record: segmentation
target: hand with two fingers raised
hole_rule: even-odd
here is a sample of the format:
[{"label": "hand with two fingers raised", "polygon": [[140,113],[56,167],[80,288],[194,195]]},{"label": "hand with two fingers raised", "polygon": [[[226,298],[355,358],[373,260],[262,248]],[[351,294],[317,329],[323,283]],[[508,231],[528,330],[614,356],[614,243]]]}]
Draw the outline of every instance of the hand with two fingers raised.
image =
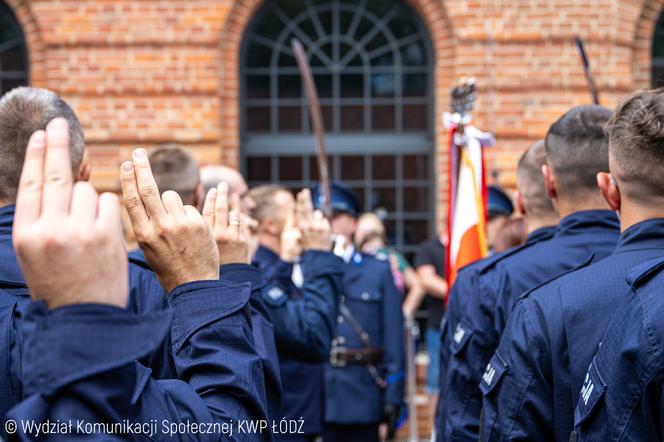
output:
[{"label": "hand with two fingers raised", "polygon": [[19,262],[33,300],[46,302],[50,309],[68,305],[93,303],[126,308],[128,296],[127,256],[123,243],[120,202],[116,195],[104,192],[100,197],[89,182],[73,182],[67,120],[57,118],[48,123],[45,131],[36,131],[29,140],[19,185],[13,229],[13,242]]},{"label": "hand with two fingers raised", "polygon": [[212,232],[208,228],[202,216],[194,207],[183,204],[177,192],[167,191],[161,196],[152,173],[145,149],[137,149],[133,152],[132,160],[121,164],[121,183],[124,202],[137,240],[148,262],[165,290],[169,292],[178,286],[189,282],[205,280],[217,280],[219,276],[219,256]]}]

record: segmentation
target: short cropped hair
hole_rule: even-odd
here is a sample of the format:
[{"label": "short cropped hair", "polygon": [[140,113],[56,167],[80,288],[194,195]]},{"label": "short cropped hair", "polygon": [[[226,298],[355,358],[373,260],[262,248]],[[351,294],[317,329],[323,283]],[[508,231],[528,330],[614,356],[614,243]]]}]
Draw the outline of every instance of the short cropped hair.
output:
[{"label": "short cropped hair", "polygon": [[277,209],[275,198],[278,193],[283,192],[289,193],[288,189],[282,186],[270,184],[254,187],[249,191],[248,196],[255,202],[255,206],[252,210],[251,217],[259,223],[269,217],[275,217]]},{"label": "short cropped hair", "polygon": [[168,144],[158,146],[151,150],[148,155],[151,167],[157,186],[162,193],[168,190],[172,190],[179,194],[185,204],[191,204],[195,193],[200,181],[199,168],[199,163],[189,150],[182,146],[175,144]]},{"label": "short cropped hair", "polygon": [[85,144],[83,130],[77,116],[69,105],[56,94],[50,90],[28,87],[20,87],[12,90],[0,98],[0,200],[11,203],[15,202],[21,172],[23,165],[27,144],[32,134],[38,130],[44,130],[52,119],[60,117],[66,119],[69,125],[70,145],[70,154],[73,172],[75,175],[83,159]]},{"label": "short cropped hair", "polygon": [[609,140],[609,148],[612,159],[611,164],[613,173],[619,182],[621,190],[627,196],[640,202],[645,202],[652,199],[664,197],[664,87],[659,89],[638,91],[628,98],[617,107],[606,129]]},{"label": "short cropped hair", "polygon": [[519,160],[517,168],[517,186],[519,191],[522,196],[526,211],[528,216],[541,217],[555,215],[555,210],[547,192],[542,171],[542,166],[546,164],[547,160],[543,139],[531,145],[524,153]]},{"label": "short cropped hair", "polygon": [[598,192],[596,176],[600,172],[608,172],[608,139],[605,132],[605,127],[613,113],[607,108],[595,105],[581,105],[573,108],[556,121],[549,129],[545,139],[545,144],[547,159],[557,178],[558,191],[567,195],[575,195],[582,197],[590,192]]}]

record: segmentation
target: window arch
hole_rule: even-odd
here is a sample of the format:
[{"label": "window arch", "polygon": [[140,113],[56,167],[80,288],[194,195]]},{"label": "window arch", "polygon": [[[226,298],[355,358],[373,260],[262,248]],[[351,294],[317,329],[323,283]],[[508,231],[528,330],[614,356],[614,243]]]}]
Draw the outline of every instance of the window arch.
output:
[{"label": "window arch", "polygon": [[25,39],[19,23],[11,9],[4,2],[0,1],[0,96],[15,87],[28,84],[28,62],[27,49]]},{"label": "window arch", "polygon": [[385,209],[391,241],[407,253],[413,251],[416,244],[433,233],[434,197],[433,164],[433,61],[431,45],[425,27],[413,9],[400,0],[268,0],[259,10],[246,30],[242,45],[241,64],[241,159],[243,170],[252,185],[270,182],[279,182],[293,188],[312,185],[318,178],[306,98],[290,44],[292,38],[298,38],[306,48],[320,97],[332,176],[336,180],[344,182],[357,192],[366,210]]}]

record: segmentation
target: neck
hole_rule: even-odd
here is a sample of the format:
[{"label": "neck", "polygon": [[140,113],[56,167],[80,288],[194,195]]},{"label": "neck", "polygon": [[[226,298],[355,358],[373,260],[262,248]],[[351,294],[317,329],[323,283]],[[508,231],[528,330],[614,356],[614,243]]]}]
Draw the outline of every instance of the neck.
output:
[{"label": "neck", "polygon": [[552,214],[549,216],[536,216],[538,217],[528,216],[526,217],[528,230],[528,234],[529,234],[541,228],[546,227],[558,225],[559,220],[556,214]]},{"label": "neck", "polygon": [[281,247],[280,238],[270,234],[266,233],[259,233],[259,244],[264,247],[279,255],[281,251]]},{"label": "neck", "polygon": [[573,199],[563,198],[558,198],[555,202],[556,209],[561,219],[576,212],[591,210],[610,210],[608,204],[601,195],[598,190],[597,192],[587,192],[579,193],[579,195]]},{"label": "neck", "polygon": [[659,218],[664,218],[664,199],[650,201],[649,204],[637,203],[624,198],[621,200],[620,215],[621,233],[633,225],[647,220]]}]

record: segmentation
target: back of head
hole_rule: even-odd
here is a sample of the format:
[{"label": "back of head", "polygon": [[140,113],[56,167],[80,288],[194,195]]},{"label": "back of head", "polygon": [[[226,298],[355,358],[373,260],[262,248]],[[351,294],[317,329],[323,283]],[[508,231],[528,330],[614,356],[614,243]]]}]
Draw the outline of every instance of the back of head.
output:
[{"label": "back of head", "polygon": [[70,153],[72,165],[72,170],[75,175],[83,159],[85,144],[83,131],[79,121],[74,112],[68,104],[53,92],[48,90],[28,87],[19,87],[5,94],[0,100],[0,201],[7,203],[15,203],[18,184],[23,164],[27,144],[33,132],[45,129],[47,124],[53,119],[60,117],[65,119],[69,122],[70,142]]},{"label": "back of head", "polygon": [[613,116],[607,126],[611,159],[611,172],[619,183],[621,194],[639,203],[647,203],[664,197],[664,127],[664,88],[647,91],[640,91],[635,93],[617,107]]},{"label": "back of head", "polygon": [[255,205],[251,212],[251,217],[257,221],[259,225],[268,218],[274,219],[279,217],[279,208],[276,199],[277,194],[281,192],[289,193],[287,188],[277,185],[263,185],[250,189],[248,196],[254,201]]},{"label": "back of head", "polygon": [[185,148],[176,144],[168,144],[162,145],[150,150],[148,156],[155,180],[160,192],[171,190],[179,194],[185,204],[196,204],[198,186],[200,181],[199,168],[198,160]]},{"label": "back of head", "polygon": [[553,170],[556,180],[558,198],[565,198],[571,201],[583,201],[590,195],[601,197],[597,184],[597,172],[608,172],[608,139],[605,132],[605,126],[611,117],[612,113],[609,109],[595,105],[576,106],[566,113],[551,126],[545,138],[545,145],[547,160]]},{"label": "back of head", "polygon": [[547,160],[544,140],[532,144],[521,157],[518,163],[517,170],[517,186],[523,200],[527,216],[537,218],[552,217],[556,215],[555,210],[547,192],[544,179],[542,172],[542,167],[546,164]]},{"label": "back of head", "polygon": [[201,168],[200,174],[205,194],[211,189],[217,187],[222,181],[229,185],[229,193],[242,196],[247,192],[248,187],[243,177],[237,170],[227,166],[219,165],[208,165]]},{"label": "back of head", "polygon": [[522,244],[527,240],[528,231],[526,221],[522,218],[513,218],[505,222],[498,232],[493,244],[493,250],[495,253],[499,253]]}]

